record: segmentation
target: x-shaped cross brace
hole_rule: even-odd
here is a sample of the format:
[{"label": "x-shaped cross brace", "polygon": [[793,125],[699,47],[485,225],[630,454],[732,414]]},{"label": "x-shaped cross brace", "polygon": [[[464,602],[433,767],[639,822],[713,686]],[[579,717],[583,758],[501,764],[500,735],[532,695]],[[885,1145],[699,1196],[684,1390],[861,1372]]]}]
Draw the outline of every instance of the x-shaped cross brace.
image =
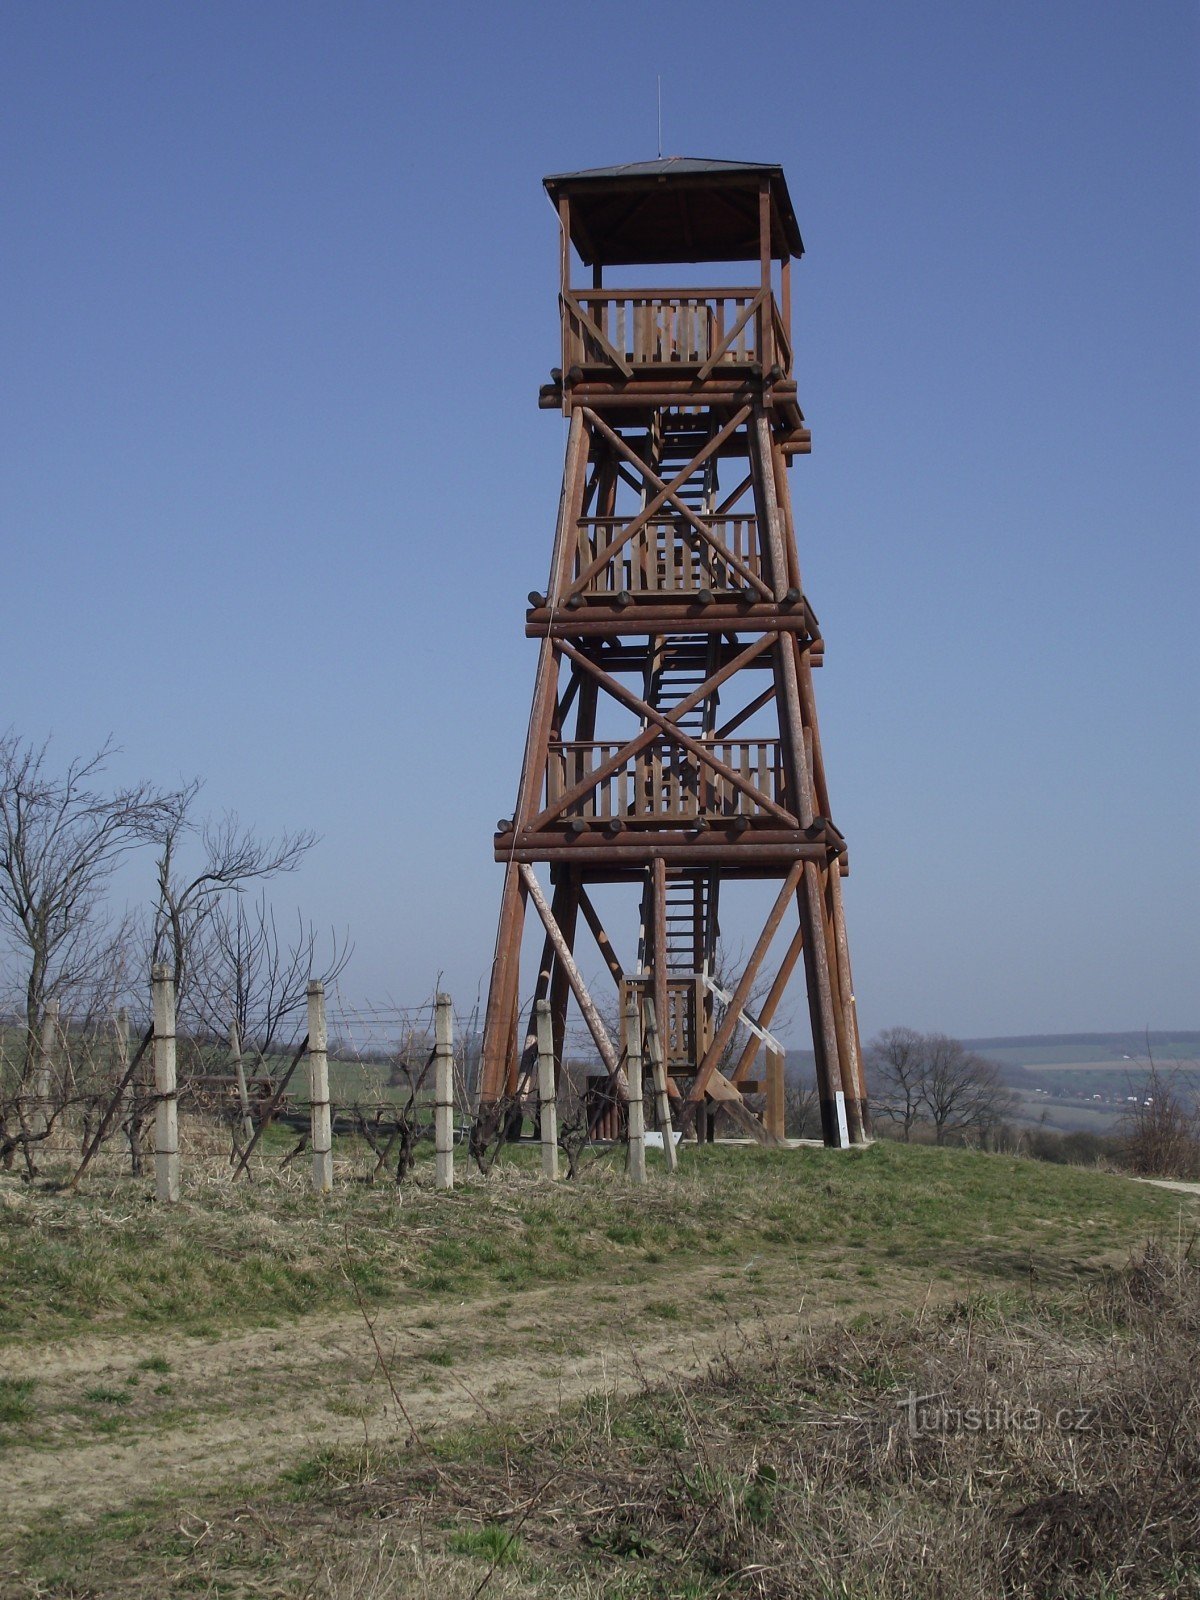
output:
[{"label": "x-shaped cross brace", "polygon": [[780,641],[779,633],[768,633],[741,651],[668,712],[652,707],[566,640],[554,645],[583,671],[597,680],[608,693],[644,719],[647,725],[624,746],[530,821],[529,831],[541,830],[652,742],[664,735],[694,755],[699,763],[713,771],[753,801],[756,806],[790,829],[800,828],[797,818],[715,754],[711,746],[679,729],[678,720],[714,692],[727,679]]},{"label": "x-shaped cross brace", "polygon": [[699,515],[683,500],[678,492],[699,467],[725,443],[749,417],[751,408],[745,405],[739,409],[725,426],[704,445],[694,458],[669,481],[660,478],[623,439],[589,408],[584,408],[585,418],[596,433],[607,439],[616,451],[635,469],[654,492],[647,504],[583,569],[568,587],[563,598],[583,593],[594,577],[605,568],[619,550],[640,532],[668,503],[746,584],[767,600],[775,598],[772,589],[740,558],[733,554]]}]

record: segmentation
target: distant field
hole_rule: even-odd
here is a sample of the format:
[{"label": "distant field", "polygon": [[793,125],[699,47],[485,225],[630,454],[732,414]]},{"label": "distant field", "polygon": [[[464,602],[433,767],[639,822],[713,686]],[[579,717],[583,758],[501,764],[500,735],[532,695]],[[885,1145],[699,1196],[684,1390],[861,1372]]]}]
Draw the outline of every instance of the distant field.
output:
[{"label": "distant field", "polygon": [[967,1047],[1002,1065],[1030,1068],[1059,1067],[1094,1067],[1117,1068],[1128,1066],[1145,1069],[1149,1062],[1148,1050],[1158,1064],[1200,1062],[1200,1031],[1168,1032],[1148,1034],[1130,1033],[990,1037],[964,1040]]}]

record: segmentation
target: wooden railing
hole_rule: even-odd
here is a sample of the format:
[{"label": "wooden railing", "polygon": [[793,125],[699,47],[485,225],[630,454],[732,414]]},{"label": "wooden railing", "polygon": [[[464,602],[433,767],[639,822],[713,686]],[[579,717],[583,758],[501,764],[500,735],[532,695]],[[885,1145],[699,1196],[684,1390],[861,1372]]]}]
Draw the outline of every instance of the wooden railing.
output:
[{"label": "wooden railing", "polygon": [[[681,517],[663,516],[652,519],[614,553],[607,563],[594,574],[583,590],[584,594],[614,595],[625,591],[631,595],[694,595],[702,589],[718,593],[744,593],[748,586],[744,577]],[[756,516],[737,515],[702,518],[722,545],[750,571],[762,577]],[[574,577],[578,577],[619,534],[632,517],[591,517],[579,519]]]},{"label": "wooden railing", "polygon": [[[589,820],[654,821],[768,815],[753,797],[682,746],[666,739],[653,743],[603,777],[566,809],[565,817]],[[779,739],[704,741],[715,757],[775,803],[786,805]],[[564,793],[588,779],[620,751],[621,741],[552,742],[547,769],[547,805],[555,805]]]},{"label": "wooden railing", "polygon": [[792,352],[775,298],[751,288],[685,290],[578,290],[563,295],[563,363],[566,370],[576,365],[616,367],[627,375],[639,367],[769,364],[777,360],[785,372],[790,370]]}]

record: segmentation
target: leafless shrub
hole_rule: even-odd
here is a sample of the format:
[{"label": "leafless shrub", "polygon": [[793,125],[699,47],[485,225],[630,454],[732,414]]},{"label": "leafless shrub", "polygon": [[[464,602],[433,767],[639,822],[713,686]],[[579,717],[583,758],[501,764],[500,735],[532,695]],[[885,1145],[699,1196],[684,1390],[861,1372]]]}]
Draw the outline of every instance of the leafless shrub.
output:
[{"label": "leafless shrub", "polygon": [[1178,1079],[1161,1072],[1151,1056],[1148,1069],[1134,1104],[1128,1107],[1122,1130],[1122,1153],[1125,1165],[1138,1175],[1188,1180],[1200,1179],[1200,1111],[1194,1095],[1188,1095]]}]

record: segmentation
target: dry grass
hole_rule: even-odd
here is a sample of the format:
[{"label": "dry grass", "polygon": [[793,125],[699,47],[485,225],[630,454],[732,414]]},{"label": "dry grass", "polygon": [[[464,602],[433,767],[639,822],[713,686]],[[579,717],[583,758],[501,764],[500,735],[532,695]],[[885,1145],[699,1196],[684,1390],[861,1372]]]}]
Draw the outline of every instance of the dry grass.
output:
[{"label": "dry grass", "polygon": [[[1200,1274],[1185,1253],[1152,1247],[1081,1294],[980,1298],[849,1328],[742,1342],[695,1383],[648,1386],[633,1401],[603,1395],[551,1420],[486,1425],[415,1448],[322,1453],[289,1472],[279,1491],[125,1527],[121,1542],[51,1591],[67,1600],[162,1594],[265,1597],[299,1594],[346,1600],[650,1597],[678,1600],[1127,1600],[1200,1595]],[[943,1426],[910,1431],[906,1398],[912,1392],[941,1395]]]}]

